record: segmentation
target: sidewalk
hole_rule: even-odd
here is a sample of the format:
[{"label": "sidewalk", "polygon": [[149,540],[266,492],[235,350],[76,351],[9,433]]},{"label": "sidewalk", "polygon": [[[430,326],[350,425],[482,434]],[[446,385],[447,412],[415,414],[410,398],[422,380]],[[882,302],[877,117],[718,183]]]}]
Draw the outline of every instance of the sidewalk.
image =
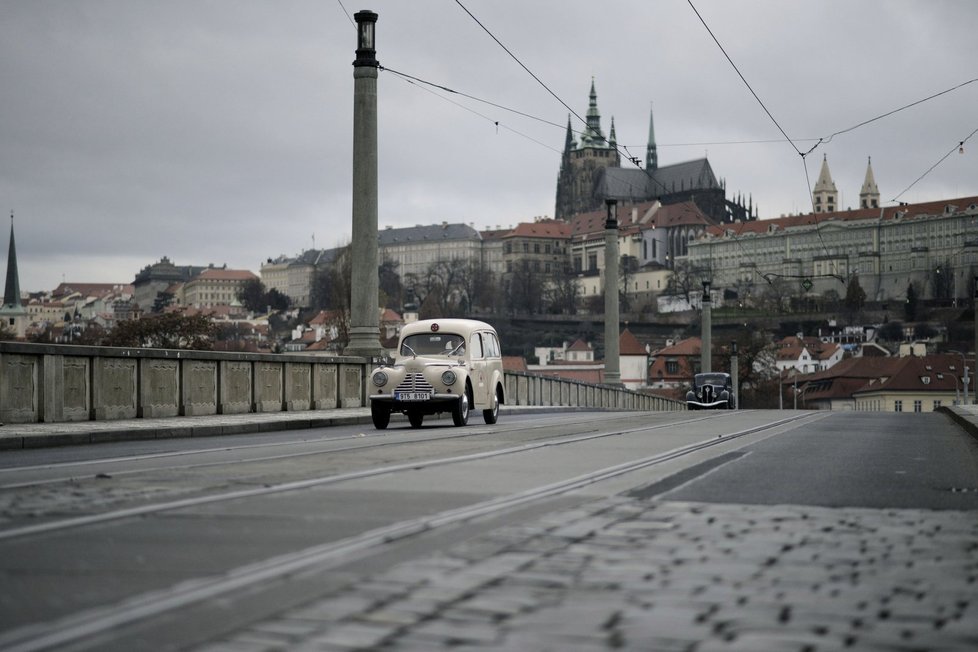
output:
[{"label": "sidewalk", "polygon": [[978,438],[978,405],[959,405],[941,409],[950,416],[953,421],[976,438]]},{"label": "sidewalk", "polygon": [[[370,408],[361,408],[225,415],[48,423],[6,424],[0,427],[0,450],[5,450],[142,440],[218,436],[363,424],[372,427]],[[501,417],[531,413],[580,410],[585,408],[553,406],[500,406]],[[482,423],[481,413],[473,411],[470,416],[470,424]],[[403,415],[392,415],[392,422],[407,421]]]}]

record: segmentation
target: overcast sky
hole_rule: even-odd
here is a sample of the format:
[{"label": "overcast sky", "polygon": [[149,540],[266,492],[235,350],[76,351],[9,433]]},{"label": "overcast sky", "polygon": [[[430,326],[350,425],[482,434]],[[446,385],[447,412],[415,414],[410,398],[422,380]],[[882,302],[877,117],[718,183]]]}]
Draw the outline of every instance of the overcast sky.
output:
[{"label": "overcast sky", "polygon": [[[377,51],[381,65],[502,106],[497,107],[379,72],[379,228],[449,221],[490,229],[553,214],[556,182],[568,111],[554,95],[584,117],[593,77],[606,134],[614,117],[618,142],[644,161],[650,106],[654,111],[660,166],[706,156],[731,195],[752,196],[762,219],[811,209],[803,161],[741,80],[686,0],[624,0],[602,3],[571,0],[462,0],[462,4],[551,90],[532,78],[455,0],[127,0],[3,0],[0,4],[0,209],[14,212],[22,290],[50,290],[62,281],[131,283],[139,269],[166,256],[178,264],[222,264],[257,271],[268,257],[345,244],[351,231],[353,61],[357,35],[350,16],[363,8],[378,12]],[[963,87],[820,144],[806,159],[812,185],[826,154],[843,206],[855,206],[870,155],[882,199],[915,202],[978,195],[978,134],[957,154],[957,144],[978,129],[978,81],[978,12],[978,3],[968,0],[869,1],[692,0],[696,8],[771,114],[802,152],[829,135],[942,91]],[[951,155],[909,191],[903,191],[953,149]],[[0,248],[6,265],[6,236]]]}]

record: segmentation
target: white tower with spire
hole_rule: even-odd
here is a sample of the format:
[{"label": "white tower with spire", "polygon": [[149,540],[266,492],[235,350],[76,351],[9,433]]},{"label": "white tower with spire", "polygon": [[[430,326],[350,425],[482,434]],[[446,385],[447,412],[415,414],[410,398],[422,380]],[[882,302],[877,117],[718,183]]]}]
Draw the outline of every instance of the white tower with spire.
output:
[{"label": "white tower with spire", "polygon": [[860,192],[860,208],[878,208],[880,204],[880,194],[876,183],[871,165],[871,157],[869,157],[866,172],[865,179]]},{"label": "white tower with spire", "polygon": [[820,213],[835,212],[838,208],[838,192],[835,184],[832,179],[827,162],[827,156],[823,156],[823,161],[818,179],[813,191],[813,195],[814,213]]}]

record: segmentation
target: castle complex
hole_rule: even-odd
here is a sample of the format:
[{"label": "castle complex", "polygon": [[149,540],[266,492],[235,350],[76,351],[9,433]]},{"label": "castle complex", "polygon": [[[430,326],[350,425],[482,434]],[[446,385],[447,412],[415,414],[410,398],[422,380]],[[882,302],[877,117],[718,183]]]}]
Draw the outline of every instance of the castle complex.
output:
[{"label": "castle complex", "polygon": [[605,199],[616,199],[623,208],[658,200],[663,205],[692,201],[714,224],[754,220],[757,216],[757,208],[750,199],[746,205],[742,200],[731,201],[726,198],[725,183],[718,181],[707,158],[660,166],[651,111],[644,169],[635,158],[630,160],[624,168],[618,148],[613,117],[608,137],[602,131],[595,87],[592,79],[585,129],[575,134],[569,117],[557,183],[555,217],[559,220],[569,220],[575,215],[603,209]]}]

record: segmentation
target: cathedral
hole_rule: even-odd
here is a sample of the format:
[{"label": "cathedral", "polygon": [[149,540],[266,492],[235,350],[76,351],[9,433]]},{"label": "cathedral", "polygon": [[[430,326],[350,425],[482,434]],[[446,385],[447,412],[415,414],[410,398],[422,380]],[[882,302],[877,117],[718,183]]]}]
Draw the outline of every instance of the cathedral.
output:
[{"label": "cathedral", "polygon": [[574,215],[599,210],[604,206],[605,199],[617,199],[621,206],[657,200],[666,205],[692,200],[716,224],[757,219],[757,209],[751,198],[746,205],[741,197],[734,201],[727,200],[725,185],[717,179],[708,160],[704,158],[660,167],[655,140],[652,116],[650,111],[649,135],[644,169],[635,158],[622,168],[613,118],[607,138],[602,131],[595,87],[592,79],[585,129],[576,138],[569,117],[557,184],[555,214],[556,219],[567,220]]}]

